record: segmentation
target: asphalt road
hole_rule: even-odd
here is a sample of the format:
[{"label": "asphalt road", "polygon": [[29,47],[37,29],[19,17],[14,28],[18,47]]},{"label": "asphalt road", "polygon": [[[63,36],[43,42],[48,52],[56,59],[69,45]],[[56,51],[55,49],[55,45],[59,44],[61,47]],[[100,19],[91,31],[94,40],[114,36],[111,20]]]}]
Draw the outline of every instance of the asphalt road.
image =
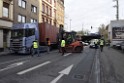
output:
[{"label": "asphalt road", "polygon": [[123,62],[124,60],[124,54],[119,51],[112,49],[104,48],[104,51],[102,52],[99,51],[99,49],[97,50],[86,47],[82,53],[67,53],[63,56],[62,57],[60,52],[59,54],[57,50],[53,51],[52,50],[49,54],[47,53],[41,53],[39,58],[36,56],[32,57],[29,55],[18,55],[14,54],[2,56],[0,56],[0,83],[124,83],[123,76],[124,78],[124,72],[123,74],[124,68]]}]

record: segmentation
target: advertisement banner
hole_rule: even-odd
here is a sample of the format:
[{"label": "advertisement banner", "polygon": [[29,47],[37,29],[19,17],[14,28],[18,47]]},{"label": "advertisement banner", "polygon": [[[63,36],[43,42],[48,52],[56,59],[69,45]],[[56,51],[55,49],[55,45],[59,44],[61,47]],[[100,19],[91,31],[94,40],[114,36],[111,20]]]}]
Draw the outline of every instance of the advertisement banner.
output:
[{"label": "advertisement banner", "polygon": [[122,39],[123,41],[124,37],[124,27],[113,27],[112,29],[112,33],[113,37],[112,35],[113,39]]}]

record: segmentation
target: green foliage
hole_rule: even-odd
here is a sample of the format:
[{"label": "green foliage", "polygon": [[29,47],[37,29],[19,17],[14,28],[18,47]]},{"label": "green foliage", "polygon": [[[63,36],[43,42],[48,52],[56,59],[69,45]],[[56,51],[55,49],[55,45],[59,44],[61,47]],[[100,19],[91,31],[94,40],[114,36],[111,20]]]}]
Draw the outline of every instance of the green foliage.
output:
[{"label": "green foliage", "polygon": [[106,42],[108,38],[108,24],[107,26],[103,24],[99,27],[99,30],[98,30],[101,36],[102,34],[105,40]]}]

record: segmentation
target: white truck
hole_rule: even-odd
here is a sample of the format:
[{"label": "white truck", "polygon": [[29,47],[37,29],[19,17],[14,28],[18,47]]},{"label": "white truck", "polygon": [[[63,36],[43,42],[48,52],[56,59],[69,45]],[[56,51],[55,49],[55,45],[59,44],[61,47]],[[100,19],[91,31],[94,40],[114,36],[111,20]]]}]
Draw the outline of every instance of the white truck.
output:
[{"label": "white truck", "polygon": [[124,40],[124,20],[117,20],[119,21],[115,20],[112,20],[110,23],[108,31],[109,35],[108,33],[108,37],[111,43],[110,45],[113,46],[118,46],[119,47],[121,42],[123,42]]}]

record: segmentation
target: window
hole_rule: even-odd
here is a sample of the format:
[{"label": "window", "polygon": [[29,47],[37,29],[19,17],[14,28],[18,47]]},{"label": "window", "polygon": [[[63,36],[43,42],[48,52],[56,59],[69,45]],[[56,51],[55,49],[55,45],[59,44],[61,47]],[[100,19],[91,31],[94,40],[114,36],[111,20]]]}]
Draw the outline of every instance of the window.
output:
[{"label": "window", "polygon": [[38,21],[35,19],[31,19],[31,23],[34,23]]},{"label": "window", "polygon": [[54,5],[56,8],[56,1],[54,0]]},{"label": "window", "polygon": [[46,18],[46,22],[48,23],[48,18]]},{"label": "window", "polygon": [[50,20],[50,24],[52,24],[52,20]]},{"label": "window", "polygon": [[26,8],[26,1],[24,0],[18,0],[18,6],[23,7],[21,8]]},{"label": "window", "polygon": [[54,16],[56,19],[56,10],[54,10]]},{"label": "window", "polygon": [[22,29],[18,29],[10,31],[12,32],[11,35],[12,38],[24,37],[24,30]]},{"label": "window", "polygon": [[9,4],[4,2],[3,3],[3,17],[4,17],[8,18],[9,16]]},{"label": "window", "polygon": [[26,17],[22,15],[18,15],[18,22],[20,22],[25,23],[26,21]]},{"label": "window", "polygon": [[42,4],[42,12],[45,13],[45,6],[46,5]]},{"label": "window", "polygon": [[48,6],[46,6],[46,14],[48,14]]},{"label": "window", "polygon": [[31,5],[31,10],[33,13],[37,13],[37,7],[33,5]]},{"label": "window", "polygon": [[50,7],[50,16],[52,16],[52,9]]},{"label": "window", "polygon": [[26,35],[25,36],[27,37],[35,35],[35,29],[33,28],[31,29],[30,27],[29,29],[25,29],[25,33]]},{"label": "window", "polygon": [[45,19],[42,15],[42,21],[45,22]]}]

